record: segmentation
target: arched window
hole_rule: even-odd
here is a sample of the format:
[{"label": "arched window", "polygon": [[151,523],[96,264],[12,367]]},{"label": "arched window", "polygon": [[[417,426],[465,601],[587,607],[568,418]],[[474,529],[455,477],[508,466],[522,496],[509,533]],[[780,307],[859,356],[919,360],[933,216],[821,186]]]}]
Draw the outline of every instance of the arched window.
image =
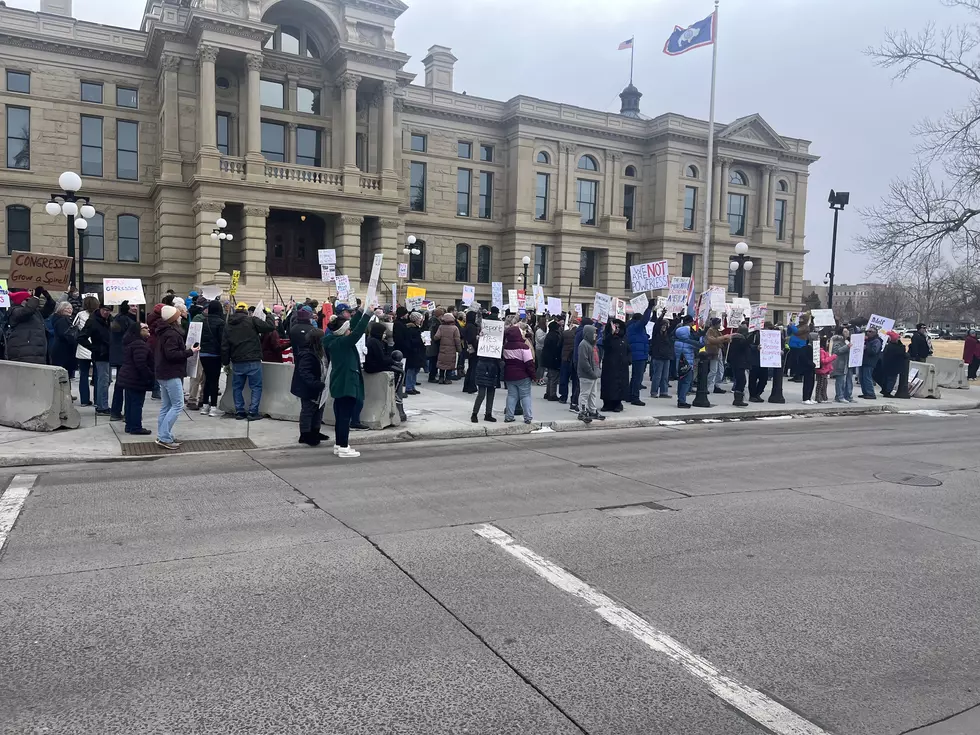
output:
[{"label": "arched window", "polygon": [[303,28],[291,25],[283,25],[278,27],[273,36],[268,39],[264,45],[265,49],[293,55],[316,59],[320,58],[320,44]]},{"label": "arched window", "polygon": [[729,184],[741,186],[748,186],[748,181],[746,175],[742,171],[736,170],[731,170],[729,178]]},{"label": "arched window", "polygon": [[697,167],[693,165],[689,165],[686,170],[686,175],[688,178],[697,179],[699,178],[699,171]]},{"label": "arched window", "polygon": [[478,283],[491,283],[491,272],[492,250],[490,246],[479,246],[478,253],[478,274],[477,279]]},{"label": "arched window", "polygon": [[470,262],[470,247],[466,244],[458,244],[456,247],[456,281],[465,282],[469,280]]},{"label": "arched window", "polygon": [[577,168],[581,170],[592,171],[598,171],[598,165],[596,159],[590,155],[583,155],[579,160]]},{"label": "arched window", "polygon": [[636,168],[633,165],[627,166],[624,173],[625,177],[634,178],[636,177]]},{"label": "arched window", "polygon": [[139,262],[140,258],[139,220],[137,216],[127,214],[118,216],[117,249],[117,258],[119,262]]},{"label": "arched window", "polygon": [[293,26],[284,25],[279,28],[280,42],[280,46],[279,50],[284,53],[296,55],[300,55],[301,37],[302,35],[301,30]]},{"label": "arched window", "polygon": [[544,151],[540,151],[537,155],[537,160],[536,158],[537,163],[542,164],[550,164],[550,157],[548,153]]},{"label": "arched window", "polygon": [[788,187],[788,183],[784,180],[778,180],[778,190],[781,192],[788,192],[789,188]]},{"label": "arched window", "polygon": [[20,205],[7,206],[6,210],[8,255],[18,251],[31,252],[31,213],[28,207]]},{"label": "arched window", "polygon": [[311,37],[307,35],[306,46],[306,56],[309,58],[320,59],[320,53],[319,48],[315,40]]},{"label": "arched window", "polygon": [[85,259],[94,260],[104,260],[105,256],[104,245],[104,215],[98,212],[94,217],[88,220],[88,227],[81,232],[82,247]]},{"label": "arched window", "polygon": [[426,242],[418,238],[412,248],[420,251],[418,255],[411,254],[409,258],[409,276],[411,281],[421,281],[425,279],[425,260]]}]

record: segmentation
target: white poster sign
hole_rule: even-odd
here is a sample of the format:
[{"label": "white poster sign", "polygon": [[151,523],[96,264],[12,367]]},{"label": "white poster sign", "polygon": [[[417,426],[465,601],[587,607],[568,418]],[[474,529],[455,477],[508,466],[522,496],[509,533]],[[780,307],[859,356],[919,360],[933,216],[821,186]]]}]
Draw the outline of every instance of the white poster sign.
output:
[{"label": "white poster sign", "polygon": [[0,279],[0,308],[9,308],[11,304],[9,297],[9,291],[6,279]]},{"label": "white poster sign", "polygon": [[326,283],[333,282],[336,277],[335,265],[321,265],[321,282]]},{"label": "white poster sign", "polygon": [[383,254],[379,253],[375,255],[367,292],[365,298],[365,306],[370,308],[377,305],[377,288],[380,276],[383,258]]},{"label": "white poster sign", "polygon": [[708,289],[710,308],[711,311],[716,311],[720,313],[725,311],[726,299],[726,292],[725,288],[717,286],[713,286]]},{"label": "white poster sign", "polygon": [[760,333],[760,367],[765,368],[782,368],[782,355],[781,332],[777,330],[762,330]]},{"label": "white poster sign", "polygon": [[834,327],[836,324],[834,313],[832,309],[812,309],[813,326],[818,328],[827,327]]},{"label": "white poster sign", "polygon": [[479,340],[477,357],[500,358],[502,354],[505,326],[503,321],[487,320],[482,321],[482,330]]},{"label": "white poster sign", "polygon": [[632,308],[633,313],[644,314],[649,305],[649,299],[645,293],[641,293],[629,301]]},{"label": "white poster sign", "polygon": [[508,310],[512,313],[517,313],[518,309],[518,291],[515,289],[508,289]]},{"label": "white poster sign", "polygon": [[542,286],[538,285],[534,285],[532,288],[535,310],[537,313],[542,314],[546,311],[547,307],[546,298]]},{"label": "white poster sign", "polygon": [[258,318],[265,319],[265,314],[264,310],[265,310],[264,300],[260,300],[256,306],[255,310],[254,315],[260,317]]},{"label": "white poster sign", "polygon": [[655,310],[657,314],[663,311],[667,311],[667,297],[663,296],[658,296],[656,305]]},{"label": "white poster sign", "polygon": [[682,313],[686,313],[690,297],[692,285],[692,279],[689,277],[671,277],[669,292],[667,299],[667,308],[669,313],[673,314]]},{"label": "white poster sign", "polygon": [[104,305],[120,305],[123,301],[127,301],[131,304],[144,305],[146,301],[141,280],[124,278],[103,278]]},{"label": "white poster sign", "polygon": [[767,303],[764,303],[751,306],[749,330],[750,332],[761,331],[764,327],[767,317],[768,310]]},{"label": "white poster sign", "polygon": [[408,278],[408,263],[398,263],[398,278]]},{"label": "white poster sign", "polygon": [[880,333],[894,330],[895,320],[872,313],[867,326],[868,329],[873,328],[877,329]]},{"label": "white poster sign", "polygon": [[557,316],[562,313],[562,306],[560,298],[552,297],[547,297],[547,310],[550,315]]},{"label": "white poster sign", "polygon": [[865,334],[853,334],[851,337],[851,345],[850,349],[848,367],[852,368],[861,367],[863,362],[865,343]]},{"label": "white poster sign", "polygon": [[727,316],[728,322],[728,326],[732,328],[736,328],[745,320],[745,311],[742,306],[734,304],[728,305],[728,311]]},{"label": "white poster sign", "polygon": [[609,320],[609,315],[612,304],[612,299],[609,295],[598,292],[596,292],[594,299],[592,319],[599,323],[604,323]]},{"label": "white poster sign", "polygon": [[475,287],[470,285],[464,285],[462,291],[462,303],[468,306],[474,301],[475,297]]},{"label": "white poster sign", "polygon": [[643,264],[630,266],[632,292],[636,293],[667,288],[669,283],[668,264],[667,260],[663,260]]},{"label": "white poster sign", "polygon": [[221,295],[222,291],[220,286],[206,286],[202,288],[201,293],[208,301],[212,301],[216,299]]},{"label": "white poster sign", "polygon": [[393,309],[397,308],[398,301],[397,296],[398,296],[397,289],[397,283],[393,283],[391,287],[392,297],[392,307]]},{"label": "white poster sign", "polygon": [[583,307],[581,303],[577,303],[574,305],[574,309],[577,317],[581,318],[583,315]]},{"label": "white poster sign", "polygon": [[336,275],[337,296],[339,301],[349,301],[351,296],[350,277],[346,275]]},{"label": "white poster sign", "polygon": [[321,266],[330,265],[336,266],[336,249],[320,249],[318,252],[318,261]]},{"label": "white poster sign", "polygon": [[626,312],[627,302],[618,298],[613,299],[614,307],[614,312],[615,318],[620,320],[625,321],[627,316]]},{"label": "white poster sign", "polygon": [[491,305],[501,310],[504,308],[502,282],[492,282],[492,294]]},{"label": "white poster sign", "polygon": [[821,352],[819,340],[812,342],[812,355],[813,363],[816,368],[821,368],[821,363],[820,352]]},{"label": "white poster sign", "polygon": [[[204,324],[201,322],[192,322],[188,325],[188,329],[185,341],[185,347],[190,350],[195,344],[200,345],[201,337]],[[191,357],[187,358],[186,366],[187,376],[190,378],[196,378],[199,367],[199,353],[195,353]]]}]

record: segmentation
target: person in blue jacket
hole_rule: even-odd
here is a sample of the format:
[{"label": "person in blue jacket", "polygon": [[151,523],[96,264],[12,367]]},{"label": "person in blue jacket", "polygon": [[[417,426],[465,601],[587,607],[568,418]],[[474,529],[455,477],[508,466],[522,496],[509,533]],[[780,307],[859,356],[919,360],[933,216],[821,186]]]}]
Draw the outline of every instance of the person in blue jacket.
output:
[{"label": "person in blue jacket", "polygon": [[649,356],[649,338],[645,332],[656,302],[650,302],[643,314],[634,313],[626,328],[626,335],[630,350],[631,362],[630,401],[633,406],[643,406],[647,405],[640,398],[643,377],[645,372]]},{"label": "person in blue jacket", "polygon": [[860,398],[872,400],[876,399],[873,374],[882,356],[883,344],[877,329],[870,327],[866,330],[862,364],[859,370],[859,374],[862,391]]},{"label": "person in blue jacket", "polygon": [[687,401],[687,395],[693,380],[696,355],[700,347],[700,338],[693,333],[691,327],[694,318],[687,314],[682,320],[682,325],[675,330],[674,351],[678,379],[677,392],[677,408],[692,408]]}]

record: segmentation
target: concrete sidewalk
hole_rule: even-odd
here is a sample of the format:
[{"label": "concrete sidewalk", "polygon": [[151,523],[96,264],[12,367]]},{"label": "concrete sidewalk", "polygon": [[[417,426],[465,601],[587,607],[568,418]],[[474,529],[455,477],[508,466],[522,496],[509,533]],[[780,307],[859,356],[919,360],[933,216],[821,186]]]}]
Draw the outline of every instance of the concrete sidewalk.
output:
[{"label": "concrete sidewalk", "polygon": [[[942,399],[893,399],[861,400],[855,404],[802,405],[802,386],[794,383],[784,383],[785,404],[752,404],[747,408],[734,408],[731,393],[710,396],[713,406],[709,409],[677,409],[675,399],[645,399],[646,407],[627,405],[622,413],[609,415],[606,421],[583,425],[564,404],[543,401],[544,386],[533,386],[533,425],[525,425],[519,416],[515,423],[503,423],[506,390],[497,391],[493,414],[498,423],[486,423],[481,419],[476,425],[470,421],[474,396],[462,393],[461,382],[446,386],[423,382],[419,384],[420,396],[405,397],[405,407],[409,422],[383,431],[352,432],[352,445],[366,445],[409,441],[523,434],[539,431],[593,431],[710,421],[715,422],[783,416],[840,415],[917,410],[962,411],[980,408],[980,389],[962,390],[944,389]],[[144,413],[144,427],[154,431],[153,436],[127,436],[123,422],[110,422],[107,417],[95,417],[93,408],[79,408],[83,420],[80,429],[38,433],[0,427],[0,467],[95,461],[126,457],[227,450],[297,448],[298,424],[267,419],[257,422],[238,421],[234,417],[212,418],[187,410],[178,420],[173,433],[184,444],[180,452],[169,452],[153,445],[160,403],[147,397]],[[324,427],[324,432],[333,435],[331,427]]]}]

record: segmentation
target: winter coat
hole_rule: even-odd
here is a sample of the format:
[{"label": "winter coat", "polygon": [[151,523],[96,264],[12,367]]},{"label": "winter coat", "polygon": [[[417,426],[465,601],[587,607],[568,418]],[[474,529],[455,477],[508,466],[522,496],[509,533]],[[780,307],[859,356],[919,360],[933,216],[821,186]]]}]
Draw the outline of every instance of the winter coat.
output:
[{"label": "winter coat", "polygon": [[463,327],[461,336],[463,348],[467,353],[475,356],[478,349],[480,329],[476,322],[476,312],[467,312],[465,326]]},{"label": "winter coat", "polygon": [[545,339],[539,362],[540,366],[547,369],[560,370],[562,362],[562,351],[563,339],[561,329],[557,322],[550,322],[547,335]]},{"label": "winter coat", "polygon": [[308,342],[308,333],[317,326],[312,322],[295,317],[288,331],[288,335],[294,358],[294,362],[297,353],[311,348]]},{"label": "winter coat", "polygon": [[881,359],[882,347],[882,342],[881,338],[877,336],[871,339],[866,339],[863,356],[862,367],[872,369],[876,367]]},{"label": "winter coat", "polygon": [[441,319],[442,323],[433,336],[433,343],[438,342],[438,352],[437,369],[442,370],[456,370],[458,355],[461,349],[461,339],[459,330],[452,315],[446,314]]},{"label": "winter coat", "polygon": [[584,330],[586,326],[592,325],[592,321],[591,318],[584,318],[576,331],[573,354],[575,357],[577,367],[578,358],[580,345],[584,338]]},{"label": "winter coat", "polygon": [[392,327],[392,334],[394,342],[394,349],[400,351],[407,356],[409,347],[407,342],[408,338],[407,331],[409,321],[406,316],[405,318],[397,318]]},{"label": "winter coat", "polygon": [[572,326],[562,332],[562,340],[561,357],[562,363],[567,363],[572,362],[574,365],[577,328]]},{"label": "winter coat", "polygon": [[109,362],[111,366],[118,367],[122,365],[123,361],[123,340],[129,329],[134,323],[138,323],[134,317],[128,312],[121,312],[112,318],[110,330],[111,334],[110,341],[110,347]]},{"label": "winter coat", "polygon": [[204,355],[220,356],[223,337],[225,326],[225,320],[224,316],[219,314],[208,313],[203,316],[201,339],[200,344],[201,348],[200,353]]},{"label": "winter coat", "polygon": [[291,394],[300,398],[313,401],[318,401],[325,387],[322,361],[313,349],[303,349],[298,352],[294,351],[294,361],[295,365],[291,382]]},{"label": "winter coat", "polygon": [[352,397],[358,400],[364,400],[364,387],[359,354],[356,345],[367,329],[371,317],[361,312],[357,312],[352,315],[350,322],[350,331],[345,335],[340,335],[335,332],[328,332],[323,339],[324,350],[329,354],[331,367],[329,379],[330,394],[333,398]]},{"label": "winter coat", "polygon": [[582,339],[578,348],[576,368],[579,380],[597,380],[600,376],[600,369],[596,344],[596,327],[590,324],[585,326]]},{"label": "winter coat", "polygon": [[[74,316],[73,325],[76,330],[76,335],[80,335],[82,332],[86,323],[90,316],[89,311],[81,310]],[[76,348],[75,356],[76,360],[91,360],[91,352],[79,344]]]},{"label": "winter coat", "polygon": [[747,337],[739,332],[732,335],[728,353],[728,363],[733,370],[744,370],[750,367],[752,360],[751,351],[751,346]]},{"label": "winter coat", "polygon": [[521,329],[515,326],[505,328],[502,357],[505,363],[504,380],[509,383],[529,378],[533,381],[536,377],[533,355],[523,336]]},{"label": "winter coat", "polygon": [[77,339],[78,335],[76,330],[72,325],[71,317],[60,314],[56,314],[50,318],[54,334],[49,346],[49,364],[62,367],[71,372],[76,362]]},{"label": "winter coat", "polygon": [[799,326],[791,325],[787,327],[786,333],[789,338],[789,346],[791,349],[805,347],[807,346],[810,330],[808,321],[802,320]]},{"label": "winter coat", "polygon": [[78,343],[89,350],[92,362],[108,362],[110,345],[110,325],[108,319],[102,316],[101,312],[98,310],[89,317],[78,339]]},{"label": "winter coat", "polygon": [[273,331],[263,335],[261,340],[262,362],[283,363],[283,348],[280,342],[278,331],[274,328]]},{"label": "winter coat", "polygon": [[625,326],[620,320],[616,320],[620,326],[618,333],[613,334],[611,328],[612,321],[607,323],[604,333],[604,345],[600,394],[601,399],[606,402],[628,401],[630,394],[630,378],[629,374],[630,360],[630,348],[625,335]]},{"label": "winter coat", "polygon": [[504,363],[501,359],[489,357],[478,357],[475,369],[475,382],[478,387],[492,388],[495,389],[500,387],[500,379],[504,372]]},{"label": "winter coat", "polygon": [[154,357],[147,340],[143,339],[140,333],[140,325],[134,322],[123,338],[123,363],[118,372],[117,378],[118,384],[121,388],[137,391],[149,391],[153,389],[155,381],[155,372]]},{"label": "winter coat", "polygon": [[906,357],[906,347],[900,340],[888,342],[883,349],[881,359],[881,372],[884,377],[893,377],[898,375],[903,367]]},{"label": "winter coat", "polygon": [[435,340],[435,336],[438,330],[441,326],[441,317],[446,314],[442,309],[437,309],[429,316],[426,327],[429,331],[430,335],[430,343],[426,347],[426,358],[437,357],[440,349],[440,343]]},{"label": "winter coat", "polygon": [[631,319],[626,326],[626,336],[629,346],[632,361],[646,360],[649,355],[649,339],[646,333],[646,326],[650,323],[650,318],[656,302],[655,301],[650,303],[640,319]]},{"label": "winter coat", "polygon": [[393,359],[386,353],[384,344],[379,337],[372,336],[368,336],[366,340],[366,345],[367,353],[363,365],[363,372],[369,374],[373,374],[391,370],[393,365]]},{"label": "winter coat", "polygon": [[820,366],[815,371],[816,375],[829,375],[832,371],[835,360],[835,357],[822,348],[820,350]]},{"label": "winter coat", "polygon": [[970,364],[974,358],[980,358],[980,342],[975,335],[968,335],[965,339],[964,346],[963,359],[963,363]]},{"label": "winter coat", "polygon": [[[156,341],[156,328],[157,323],[161,318],[161,312],[163,305],[161,302],[161,304],[157,304],[151,312],[147,314],[146,323],[150,330],[149,346],[155,355]],[[220,354],[220,352],[214,354]]]},{"label": "winter coat", "polygon": [[185,347],[186,335],[176,324],[170,324],[161,319],[156,322],[155,328],[157,336],[154,355],[155,373],[156,379],[160,381],[175,379],[182,379],[187,377],[186,360],[193,355],[193,351]]},{"label": "winter coat", "polygon": [[426,347],[423,342],[421,329],[417,324],[409,323],[402,331],[402,338],[399,347],[399,342],[397,336],[395,348],[402,352],[406,362],[405,363],[407,369],[420,369],[424,367],[426,362]]},{"label": "winter coat", "polygon": [[849,365],[850,346],[842,338],[839,341],[831,340],[831,353],[834,359],[832,365],[830,373],[831,377],[838,377],[849,373]]},{"label": "winter coat", "polygon": [[257,362],[262,362],[262,347],[260,335],[274,332],[275,328],[271,315],[267,316],[265,320],[250,315],[243,311],[237,311],[229,317],[223,334],[221,354],[222,358],[222,364]]},{"label": "winter coat", "polygon": [[675,329],[674,352],[675,360],[679,361],[680,357],[684,356],[688,364],[693,368],[695,364],[696,353],[699,348],[699,341],[697,337],[692,334],[692,329],[688,326],[682,326]]},{"label": "winter coat", "polygon": [[723,354],[723,345],[730,339],[722,334],[721,330],[712,326],[707,329],[704,340],[705,352],[711,359],[719,359]]},{"label": "winter coat", "polygon": [[673,338],[673,331],[669,324],[666,330],[661,329],[665,321],[665,314],[655,319],[653,331],[649,344],[649,350],[651,359],[662,360],[672,360],[674,357]]},{"label": "winter coat", "polygon": [[924,362],[932,353],[928,339],[925,334],[917,331],[911,336],[911,344],[908,351],[910,359],[914,361]]},{"label": "winter coat", "polygon": [[46,302],[42,308],[37,297],[31,296],[20,305],[9,307],[7,315],[8,330],[6,336],[6,360],[36,364],[47,364],[47,356],[48,348],[45,321],[54,311],[56,305],[49,295],[45,294]]},{"label": "winter coat", "polygon": [[539,327],[534,331],[534,342],[533,346],[536,354],[540,356],[541,353],[544,347],[544,341],[547,336],[547,329],[543,329]]}]

